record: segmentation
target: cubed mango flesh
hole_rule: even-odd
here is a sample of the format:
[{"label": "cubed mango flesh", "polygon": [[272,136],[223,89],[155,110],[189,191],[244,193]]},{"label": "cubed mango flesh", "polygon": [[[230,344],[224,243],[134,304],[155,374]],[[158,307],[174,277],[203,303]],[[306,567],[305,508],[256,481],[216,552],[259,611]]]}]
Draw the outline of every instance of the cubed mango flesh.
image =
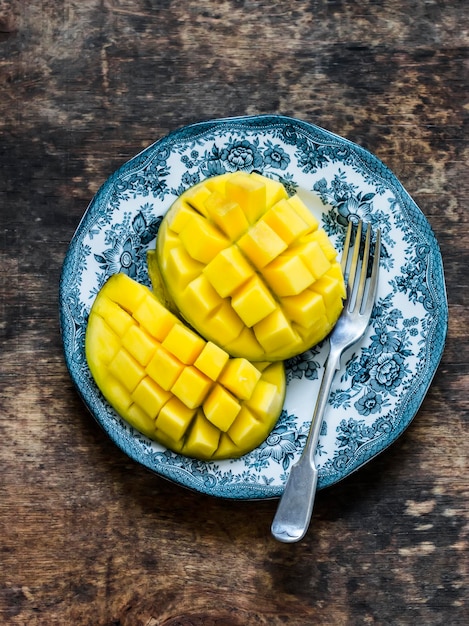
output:
[{"label": "cubed mango flesh", "polygon": [[157,236],[156,252],[159,274],[175,307],[198,333],[234,356],[247,358],[251,361],[274,361],[287,359],[308,349],[323,339],[332,329],[342,310],[345,293],[344,282],[334,245],[298,195],[289,197],[282,184],[257,173],[234,172],[212,177],[189,189],[178,198],[163,219]]},{"label": "cubed mango flesh", "polygon": [[282,410],[286,385],[283,363],[260,363],[258,367],[246,359],[231,357],[223,348],[203,338],[167,309],[148,288],[136,282],[124,274],[114,274],[100,289],[90,312],[85,339],[85,352],[91,374],[105,398],[124,419],[143,434],[176,452],[204,460],[241,456],[259,445],[273,428]]}]

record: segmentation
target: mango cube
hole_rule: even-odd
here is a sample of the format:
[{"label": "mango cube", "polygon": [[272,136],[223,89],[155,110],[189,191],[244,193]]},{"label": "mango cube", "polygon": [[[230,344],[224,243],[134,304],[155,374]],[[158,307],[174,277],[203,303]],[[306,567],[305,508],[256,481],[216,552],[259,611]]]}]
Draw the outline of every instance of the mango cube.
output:
[{"label": "mango cube", "polygon": [[241,448],[245,447],[248,441],[252,439],[257,439],[261,433],[263,426],[262,421],[256,418],[253,412],[244,406],[239,413],[229,430],[228,434],[235,444]]},{"label": "mango cube", "polygon": [[316,280],[322,276],[331,268],[331,264],[323,250],[317,241],[310,239],[312,240],[307,240],[297,247],[295,249],[296,252],[315,280]]},{"label": "mango cube", "polygon": [[97,304],[95,311],[95,313],[108,321],[109,328],[113,330],[118,335],[123,335],[133,324],[132,316],[123,308],[113,301],[108,298],[102,298]]},{"label": "mango cube", "polygon": [[264,349],[257,340],[253,328],[241,327],[241,332],[230,341],[225,343],[225,348],[230,355],[259,355],[264,354]]},{"label": "mango cube", "polygon": [[287,244],[264,220],[259,220],[238,242],[239,247],[245,255],[253,264],[257,269],[261,269],[276,258],[280,254],[288,248]]},{"label": "mango cube", "polygon": [[165,267],[163,271],[166,277],[166,281],[170,280],[172,286],[182,292],[187,285],[193,280],[199,276],[205,265],[193,259],[183,247],[175,247],[168,251]]},{"label": "mango cube", "polygon": [[185,306],[193,312],[193,316],[200,320],[206,319],[208,315],[219,307],[222,303],[222,299],[211,284],[204,274],[201,274],[187,285],[183,295]]},{"label": "mango cube", "polygon": [[273,312],[277,308],[277,304],[271,293],[262,281],[255,275],[238,291],[233,294],[231,301],[231,305],[236,312],[247,327],[250,328]]},{"label": "mango cube", "polygon": [[162,341],[176,322],[176,317],[159,302],[154,297],[147,297],[141,301],[139,305],[133,313],[133,317],[142,327],[146,329],[149,334],[159,341]]},{"label": "mango cube", "polygon": [[109,373],[113,376],[130,392],[133,390],[144,376],[145,371],[137,362],[126,350],[120,349],[112,360],[109,365]]},{"label": "mango cube", "polygon": [[201,405],[208,393],[212,385],[212,381],[195,367],[191,366],[183,369],[181,373],[174,384],[171,389],[172,393],[177,397],[189,408],[196,408]]},{"label": "mango cube", "polygon": [[288,201],[285,199],[279,202],[266,212],[262,219],[265,223],[269,225],[283,241],[288,245],[309,231],[311,227],[305,222]]},{"label": "mango cube", "polygon": [[162,343],[162,346],[183,363],[189,365],[193,363],[203,349],[205,342],[202,338],[184,325],[180,323],[173,326]]},{"label": "mango cube", "polygon": [[160,386],[167,391],[171,388],[181,373],[185,365],[170,352],[166,350],[162,345],[156,351],[154,356],[146,368],[146,373]]},{"label": "mango cube", "polygon": [[236,246],[232,246],[223,250],[213,258],[210,262],[203,270],[204,274],[221,297],[223,298],[230,295],[254,274],[254,270],[244,257]]},{"label": "mango cube", "polygon": [[315,231],[318,230],[319,225],[316,219],[303,202],[298,195],[291,196],[293,197],[288,198],[288,202],[298,215],[302,218],[304,222],[310,226],[311,230]]},{"label": "mango cube", "polygon": [[290,324],[284,314],[280,309],[276,309],[275,311],[254,326],[254,331],[256,338],[266,352],[274,354],[288,346],[298,347],[299,343],[299,338],[293,327]]},{"label": "mango cube", "polygon": [[249,223],[254,224],[265,210],[266,200],[266,188],[264,182],[255,179],[244,173],[239,172],[227,179],[225,188],[227,196],[239,204],[247,218]]},{"label": "mango cube", "polygon": [[153,339],[138,325],[133,324],[122,337],[122,346],[128,351],[130,355],[134,357],[141,366],[146,366],[152,357],[158,347],[158,343]]},{"label": "mango cube", "polygon": [[206,336],[215,338],[220,336],[224,337],[224,343],[228,344],[236,339],[243,330],[243,322],[231,306],[229,302],[224,301],[216,310],[207,317],[207,325],[209,329]]},{"label": "mango cube", "polygon": [[212,342],[208,341],[194,363],[195,367],[196,367],[213,381],[216,381],[220,375],[229,359],[228,353]]},{"label": "mango cube", "polygon": [[140,406],[136,404],[132,404],[128,409],[127,414],[127,418],[130,424],[136,429],[145,435],[150,438],[154,437],[155,431],[155,422]]},{"label": "mango cube", "polygon": [[152,379],[148,376],[145,376],[139,383],[134,390],[131,395],[132,400],[137,404],[142,407],[149,416],[155,418],[163,406],[172,396],[171,392],[165,390],[161,387]]},{"label": "mango cube", "polygon": [[326,310],[326,315],[331,325],[340,314],[341,309],[339,310],[337,305],[338,299],[338,294],[342,294],[343,282],[329,275],[325,275],[315,282],[312,288],[315,292],[320,294],[324,301]]},{"label": "mango cube", "polygon": [[191,257],[195,260],[205,264],[209,263],[212,258],[222,250],[230,245],[230,241],[216,228],[208,221],[199,215],[195,215],[185,226],[179,234],[182,243],[185,249]]},{"label": "mango cube", "polygon": [[337,279],[338,283],[339,294],[341,298],[346,299],[346,289],[342,271],[340,263],[336,262],[333,262],[328,272],[329,277]]},{"label": "mango cube", "polygon": [[324,300],[318,293],[310,290],[306,290],[295,296],[281,298],[281,303],[285,312],[293,321],[306,328],[314,324],[317,319],[321,319],[325,315],[326,311]]},{"label": "mango cube", "polygon": [[220,385],[217,383],[203,404],[203,409],[206,416],[209,421],[223,432],[225,432],[229,429],[241,408],[239,403],[234,396]]},{"label": "mango cube", "polygon": [[189,427],[196,410],[187,407],[177,397],[172,397],[161,409],[156,419],[155,424],[156,428],[168,433],[171,433],[171,437],[176,441],[181,439]]},{"label": "mango cube", "polygon": [[312,290],[320,295],[324,301],[326,312],[327,313],[328,308],[332,308],[337,298],[337,294],[342,292],[341,291],[342,286],[340,281],[333,276],[325,275],[315,282],[312,287]]},{"label": "mango cube", "polygon": [[220,175],[209,178],[201,183],[205,185],[210,192],[220,194],[225,195],[226,185],[226,181],[234,175],[231,173],[226,173]]},{"label": "mango cube", "polygon": [[238,239],[250,226],[245,214],[238,203],[232,200],[227,200],[224,196],[216,192],[209,195],[205,203],[205,207],[208,214],[211,219],[222,231],[222,232],[232,240]]},{"label": "mango cube", "polygon": [[91,358],[98,357],[98,363],[101,362],[105,364],[109,364],[115,356],[119,350],[121,345],[119,335],[114,332],[103,318],[99,315],[94,315],[88,326],[88,330],[89,336],[95,347],[94,351],[88,356]]},{"label": "mango cube", "polygon": [[270,207],[274,205],[278,202],[283,199],[287,199],[288,195],[285,188],[281,182],[268,178],[256,172],[253,172],[249,175],[252,179],[260,182],[265,185],[266,199],[266,208]]},{"label": "mango cube", "polygon": [[299,256],[282,255],[264,268],[262,272],[265,279],[277,296],[287,296],[296,295],[309,287],[315,280],[313,275],[303,261]]},{"label": "mango cube", "polygon": [[261,419],[267,419],[270,413],[272,413],[273,407],[277,401],[277,394],[275,385],[262,379],[256,387],[249,402],[249,408]]},{"label": "mango cube", "polygon": [[205,201],[209,198],[211,193],[204,183],[200,183],[187,190],[184,195],[186,202],[198,212],[207,217],[207,212],[205,208]]},{"label": "mango cube", "polygon": [[183,451],[187,452],[191,455],[202,458],[210,458],[217,450],[221,434],[219,429],[209,422],[204,415],[202,411],[199,411],[196,416],[192,425],[184,446]]},{"label": "mango cube", "polygon": [[228,362],[218,381],[237,397],[243,399],[249,399],[251,396],[261,376],[261,372],[250,362],[243,358],[233,358]]},{"label": "mango cube", "polygon": [[311,240],[318,242],[327,257],[329,261],[335,261],[337,257],[337,252],[328,237],[325,231],[320,229],[311,234]]},{"label": "mango cube", "polygon": [[105,390],[105,396],[120,415],[127,416],[127,413],[132,403],[132,400],[127,388],[112,375],[102,376],[98,375],[95,380],[98,383],[101,390]]},{"label": "mango cube", "polygon": [[178,199],[167,216],[167,223],[173,233],[179,234],[195,215],[194,209],[188,204],[188,199],[184,200]]},{"label": "mango cube", "polygon": [[119,304],[120,307],[130,312],[136,309],[142,300],[146,298],[146,293],[141,291],[139,284],[134,282],[131,286],[125,279],[126,275],[124,274],[116,274],[116,278],[108,287],[107,292],[107,298]]},{"label": "mango cube", "polygon": [[240,457],[242,453],[240,448],[234,443],[227,433],[223,432],[221,434],[217,451],[217,455],[221,458],[235,458]]}]

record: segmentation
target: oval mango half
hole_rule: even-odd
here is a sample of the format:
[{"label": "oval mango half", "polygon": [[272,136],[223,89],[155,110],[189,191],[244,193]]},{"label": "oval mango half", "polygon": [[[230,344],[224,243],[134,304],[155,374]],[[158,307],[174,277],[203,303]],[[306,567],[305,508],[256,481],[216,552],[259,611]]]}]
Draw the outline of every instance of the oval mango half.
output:
[{"label": "oval mango half", "polygon": [[286,385],[283,363],[252,363],[245,358],[233,357],[213,342],[207,341],[190,328],[173,313],[146,287],[121,273],[111,276],[99,291],[90,312],[85,339],[85,351],[88,364],[95,381],[105,398],[124,419],[139,431],[174,451],[197,459],[210,460],[239,457],[258,446],[267,436],[277,421],[283,407]]}]

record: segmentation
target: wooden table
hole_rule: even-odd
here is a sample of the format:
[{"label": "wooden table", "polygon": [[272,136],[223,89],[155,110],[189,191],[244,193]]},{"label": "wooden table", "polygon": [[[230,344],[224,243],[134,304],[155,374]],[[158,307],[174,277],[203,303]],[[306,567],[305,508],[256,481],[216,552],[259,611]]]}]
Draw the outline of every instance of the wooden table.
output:
[{"label": "wooden table", "polygon": [[[446,624],[468,624],[468,402],[469,393],[468,286],[469,249],[468,104],[468,22],[465,2],[341,2],[200,0],[178,2],[150,0],[3,0],[0,4],[0,47],[1,367],[0,624],[22,625],[165,626],[173,625]],[[96,425],[77,395],[64,364],[58,318],[58,281],[68,244],[93,194],[115,169],[158,138],[189,122],[232,115],[277,112],[307,120],[344,136],[372,151],[393,170],[425,213],[440,243],[445,265],[450,314],[447,348],[428,394],[413,423],[396,444],[356,474],[318,495],[312,528],[303,542],[293,545],[278,544],[268,532],[277,502],[229,502],[194,493],[157,477],[124,456]]]}]

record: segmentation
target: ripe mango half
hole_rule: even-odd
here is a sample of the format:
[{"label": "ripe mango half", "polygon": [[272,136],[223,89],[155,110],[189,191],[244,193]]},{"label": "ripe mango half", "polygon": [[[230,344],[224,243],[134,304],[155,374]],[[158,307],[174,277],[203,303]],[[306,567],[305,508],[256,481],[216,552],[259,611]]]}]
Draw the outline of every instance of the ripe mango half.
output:
[{"label": "ripe mango half", "polygon": [[285,371],[282,363],[252,363],[244,358],[234,358],[213,342],[205,340],[174,315],[148,288],[121,273],[110,277],[99,292],[90,311],[85,340],[85,352],[90,371],[103,395],[119,414],[136,429],[174,451],[203,460],[210,460],[239,457],[258,446],[269,434],[281,413],[286,389]]},{"label": "ripe mango half", "polygon": [[189,189],[178,198],[165,216],[159,230],[156,247],[156,261],[167,293],[183,317],[203,336],[233,355],[255,361],[274,361],[286,359],[305,351],[325,338],[335,324],[342,310],[345,291],[343,276],[336,252],[326,233],[298,196],[289,197],[282,184],[255,173],[235,172],[210,178]]}]

